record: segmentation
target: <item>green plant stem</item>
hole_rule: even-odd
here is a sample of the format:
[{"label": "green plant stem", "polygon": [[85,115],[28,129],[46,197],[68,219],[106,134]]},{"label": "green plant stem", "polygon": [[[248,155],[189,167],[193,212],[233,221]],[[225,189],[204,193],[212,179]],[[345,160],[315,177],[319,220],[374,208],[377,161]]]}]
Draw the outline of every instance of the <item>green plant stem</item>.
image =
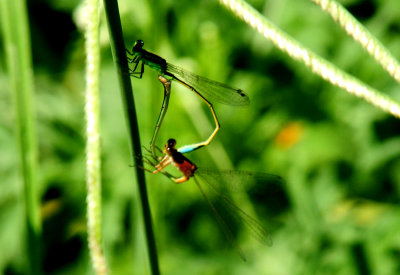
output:
[{"label": "green plant stem", "polygon": [[398,82],[400,83],[400,66],[398,62],[384,45],[373,35],[337,1],[331,0],[311,0],[322,7],[322,9],[330,14],[333,19],[340,24],[340,25],[355,41],[359,42],[364,49]]},{"label": "green plant stem", "polygon": [[110,37],[111,47],[114,59],[114,63],[117,69],[119,82],[121,87],[122,97],[126,120],[129,134],[131,151],[133,160],[136,164],[135,167],[139,192],[143,215],[148,252],[149,256],[152,274],[156,275],[159,274],[158,258],[152,225],[151,214],[148,199],[144,171],[141,167],[143,167],[141,148],[138,125],[133,95],[130,78],[126,55],[125,46],[123,40],[122,30],[118,8],[118,4],[116,0],[104,0],[104,4]]},{"label": "green plant stem", "polygon": [[41,274],[41,233],[40,208],[37,183],[37,150],[34,107],[33,96],[34,91],[33,82],[31,54],[26,6],[24,0],[3,0],[1,3],[1,20],[3,28],[5,49],[11,89],[13,94],[16,112],[16,122],[19,144],[21,168],[24,182],[24,196],[28,246],[28,253],[27,257],[29,264],[29,274]]},{"label": "green plant stem", "polygon": [[85,109],[87,125],[86,130],[87,141],[86,150],[86,173],[87,195],[87,215],[88,241],[92,264],[96,274],[107,274],[107,264],[102,249],[101,204],[100,150],[99,103],[99,85],[100,63],[99,26],[99,0],[86,0],[85,11],[86,27],[85,31],[86,59],[86,102]]},{"label": "green plant stem", "polygon": [[302,45],[297,41],[275,26],[256,10],[243,0],[219,0],[226,6],[234,12],[239,17],[273,43],[281,50],[286,53],[291,57],[301,62],[306,66],[311,69],[314,73],[332,84],[341,88],[347,92],[358,97],[387,112],[400,119],[400,104],[391,98],[361,82],[361,81],[339,69],[333,64],[314,53]]}]

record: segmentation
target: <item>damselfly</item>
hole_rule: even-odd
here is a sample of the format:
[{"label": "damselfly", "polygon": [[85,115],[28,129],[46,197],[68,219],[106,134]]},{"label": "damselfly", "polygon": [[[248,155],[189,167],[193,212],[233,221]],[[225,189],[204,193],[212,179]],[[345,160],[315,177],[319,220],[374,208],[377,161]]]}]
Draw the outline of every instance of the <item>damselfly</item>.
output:
[{"label": "damselfly", "polygon": [[[212,210],[221,228],[231,245],[238,250],[239,254],[243,260],[246,260],[244,254],[238,245],[230,228],[222,213],[227,213],[236,220],[240,222],[248,228],[252,236],[262,243],[271,246],[272,242],[270,235],[264,227],[256,220],[236,205],[226,194],[226,188],[231,189],[240,190],[242,186],[251,181],[256,181],[264,184],[279,183],[284,180],[279,176],[263,173],[256,173],[247,171],[217,170],[198,167],[175,148],[176,142],[174,139],[169,139],[163,150],[164,156],[157,164],[154,159],[145,158],[146,162],[154,167],[155,171],[145,169],[155,174],[160,172],[176,183],[182,183],[187,181],[191,178],[193,178],[204,198]],[[182,173],[182,177],[176,177],[164,170],[170,163]],[[217,196],[218,207],[211,198]]]},{"label": "damselfly", "polygon": [[128,56],[128,62],[132,64],[130,70],[131,75],[138,78],[142,78],[144,71],[144,64],[158,72],[160,80],[164,86],[164,97],[163,102],[153,135],[151,142],[152,152],[155,156],[155,142],[164,117],[168,107],[170,92],[170,80],[176,81],[195,93],[205,102],[211,111],[215,122],[216,127],[209,137],[204,141],[179,148],[180,153],[190,152],[207,145],[210,143],[220,128],[220,124],[217,117],[212,104],[210,100],[225,104],[237,106],[249,105],[249,98],[242,90],[238,89],[232,88],[222,83],[211,80],[197,75],[169,63],[163,58],[142,48],[144,44],[143,40],[137,40],[134,44],[131,51],[127,50]]}]

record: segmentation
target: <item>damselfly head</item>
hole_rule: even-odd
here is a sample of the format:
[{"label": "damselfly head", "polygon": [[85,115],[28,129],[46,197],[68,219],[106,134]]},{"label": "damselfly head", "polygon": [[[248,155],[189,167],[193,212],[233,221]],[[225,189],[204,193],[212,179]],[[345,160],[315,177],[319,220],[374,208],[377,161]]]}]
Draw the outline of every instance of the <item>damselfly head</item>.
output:
[{"label": "damselfly head", "polygon": [[137,52],[141,50],[142,49],[144,45],[144,41],[142,40],[137,40],[134,44],[132,50],[133,52]]},{"label": "damselfly head", "polygon": [[171,138],[171,139],[168,140],[163,149],[163,153],[169,155],[171,155],[171,151],[175,150],[176,140]]},{"label": "damselfly head", "polygon": [[176,144],[176,140],[172,138],[168,140],[166,146],[167,147],[170,149],[174,149],[174,148]]}]

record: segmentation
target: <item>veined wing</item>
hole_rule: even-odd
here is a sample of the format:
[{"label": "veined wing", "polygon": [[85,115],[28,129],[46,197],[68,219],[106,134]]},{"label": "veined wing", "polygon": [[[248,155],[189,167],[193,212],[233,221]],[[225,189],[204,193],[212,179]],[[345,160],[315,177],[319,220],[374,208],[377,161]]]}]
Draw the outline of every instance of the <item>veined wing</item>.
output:
[{"label": "veined wing", "polygon": [[234,249],[236,249],[239,255],[242,259],[244,261],[246,261],[246,258],[242,250],[239,246],[233,235],[233,234],[228,225],[225,219],[221,216],[221,212],[217,210],[216,206],[214,204],[211,199],[211,197],[208,193],[207,189],[203,187],[197,179],[198,178],[194,177],[194,180],[204,198],[210,207],[214,215],[224,234]]},{"label": "veined wing", "polygon": [[196,174],[207,182],[220,192],[224,192],[224,190],[227,190],[235,192],[243,192],[248,186],[257,185],[283,184],[283,180],[281,176],[265,173],[255,172],[236,170],[219,170],[211,168],[197,167]]},{"label": "veined wing", "polygon": [[168,72],[174,75],[177,81],[181,81],[187,84],[195,89],[202,95],[207,99],[213,100],[217,102],[229,105],[238,106],[243,106],[248,105],[250,101],[248,96],[241,90],[232,88],[225,84],[202,77],[167,62],[167,72]]},{"label": "veined wing", "polygon": [[[206,192],[211,193],[211,192],[218,197],[218,203],[224,208],[220,211],[216,210],[216,208],[212,207],[214,212],[218,212],[217,218],[218,220],[218,214],[221,218],[221,213],[226,212],[238,222],[242,223],[244,225],[249,229],[252,236],[256,239],[263,244],[270,246],[272,245],[272,238],[268,232],[259,222],[237,206],[232,200],[217,187],[215,183],[208,180],[211,177],[204,177],[204,174],[201,173],[196,176],[200,177],[205,184],[206,188],[202,188],[202,193]],[[251,176],[245,173],[251,173],[252,172],[236,171],[234,172],[242,172],[242,175]],[[255,173],[257,176],[266,175],[270,176],[269,174]],[[197,185],[201,186],[196,179]],[[229,229],[224,229],[224,233],[227,230],[229,231]],[[226,234],[228,238],[229,241],[229,234]],[[235,243],[231,241],[234,246]],[[211,197],[210,195],[207,197]]]}]

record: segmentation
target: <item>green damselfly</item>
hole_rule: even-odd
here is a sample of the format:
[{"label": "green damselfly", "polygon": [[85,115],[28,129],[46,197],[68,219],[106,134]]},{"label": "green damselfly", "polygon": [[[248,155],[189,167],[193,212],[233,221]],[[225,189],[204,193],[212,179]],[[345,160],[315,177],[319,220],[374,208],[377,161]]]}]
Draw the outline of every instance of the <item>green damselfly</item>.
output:
[{"label": "green damselfly", "polygon": [[169,63],[163,58],[142,48],[144,44],[143,40],[137,40],[134,44],[131,51],[127,50],[128,56],[128,61],[130,64],[130,74],[135,77],[142,78],[144,71],[144,66],[146,65],[158,72],[160,80],[164,87],[164,97],[163,102],[150,145],[151,145],[153,155],[155,155],[155,142],[164,117],[168,107],[170,92],[170,81],[173,80],[181,84],[189,89],[199,96],[207,105],[211,111],[215,122],[216,127],[210,136],[205,141],[189,145],[179,148],[179,152],[184,153],[192,151],[207,145],[210,143],[220,128],[220,124],[217,117],[212,104],[209,100],[229,105],[238,106],[249,105],[249,98],[242,90],[232,88],[224,84],[202,77],[183,69]]}]

